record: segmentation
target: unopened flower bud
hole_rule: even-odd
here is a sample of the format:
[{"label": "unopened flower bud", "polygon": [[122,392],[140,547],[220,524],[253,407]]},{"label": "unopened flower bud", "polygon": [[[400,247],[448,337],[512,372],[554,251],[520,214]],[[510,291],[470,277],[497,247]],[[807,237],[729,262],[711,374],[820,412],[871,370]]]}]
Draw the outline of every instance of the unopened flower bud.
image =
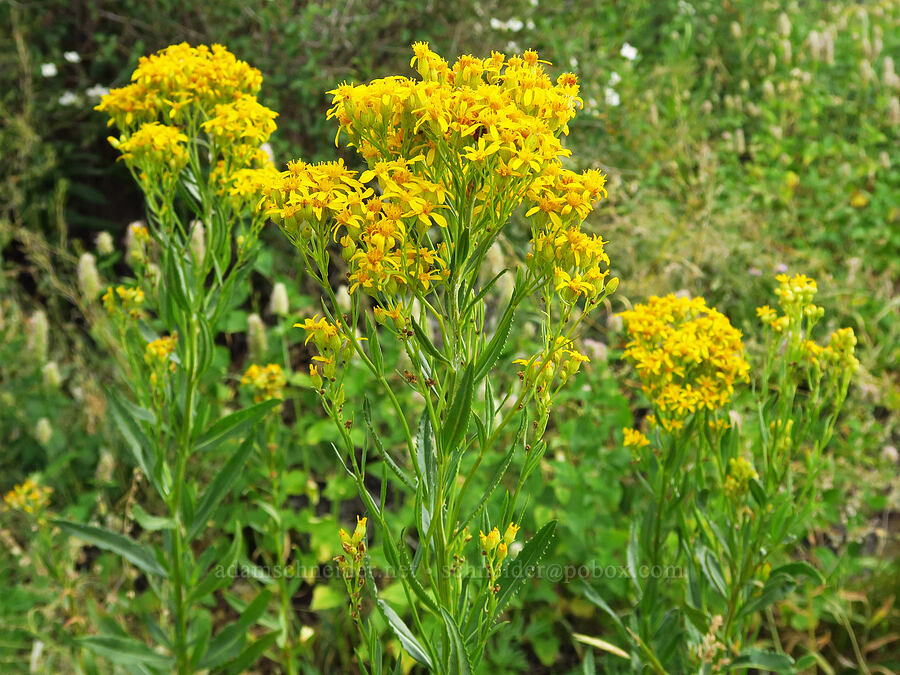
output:
[{"label": "unopened flower bud", "polygon": [[741,24],[735,21],[730,24],[730,31],[732,35],[735,39],[740,39],[742,36],[742,29]]},{"label": "unopened flower bud", "polygon": [[96,258],[90,253],[84,253],[80,256],[77,271],[77,275],[79,286],[83,296],[88,300],[94,300],[100,293],[103,288],[96,265]]},{"label": "unopened flower bud", "polygon": [[270,299],[269,308],[270,312],[278,316],[286,316],[289,312],[289,303],[287,291],[285,284],[281,282],[276,282],[273,287]]}]

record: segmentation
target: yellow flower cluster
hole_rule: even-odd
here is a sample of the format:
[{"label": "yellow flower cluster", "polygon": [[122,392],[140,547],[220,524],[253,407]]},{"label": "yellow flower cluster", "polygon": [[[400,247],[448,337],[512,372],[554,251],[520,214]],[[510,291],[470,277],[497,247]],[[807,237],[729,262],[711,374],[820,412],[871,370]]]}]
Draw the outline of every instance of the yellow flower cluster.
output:
[{"label": "yellow flower cluster", "polygon": [[[334,100],[328,115],[366,161],[369,168],[358,176],[338,162],[310,165],[295,161],[271,184],[261,205],[300,250],[312,256],[332,239],[340,242],[350,267],[351,292],[359,288],[373,296],[426,295],[448,278],[453,248],[463,241],[468,250],[486,250],[517,206],[527,200],[537,206],[530,213],[540,230],[547,279],[560,269],[556,283],[571,287],[577,293],[596,298],[607,274],[599,266],[608,263],[601,239],[581,234],[578,226],[597,201],[606,196],[605,177],[598,170],[578,174],[563,169],[559,159],[569,154],[560,141],[581,102],[576,75],[565,73],[553,83],[533,50],[510,58],[495,51],[487,60],[463,55],[452,66],[423,43],[414,44],[412,62],[422,79],[388,77],[362,85],[343,84],[331,92]],[[562,237],[571,248],[556,259],[552,251]],[[369,185],[374,179],[378,184],[377,194]]]},{"label": "yellow flower cluster", "polygon": [[9,509],[22,511],[30,515],[39,514],[44,510],[49,503],[50,496],[53,491],[50,487],[41,485],[29,477],[21,484],[16,486],[4,496],[4,502]]},{"label": "yellow flower cluster", "polygon": [[729,459],[729,470],[723,486],[726,496],[735,501],[741,498],[747,493],[750,481],[758,479],[758,475],[749,461],[743,457]]},{"label": "yellow flower cluster", "polygon": [[239,60],[222,45],[192,47],[186,43],[170,46],[153,55],[141,58],[128,86],[111,90],[95,109],[110,114],[110,125],[115,124],[125,130],[136,124],[154,119],[177,120],[198,110],[209,114],[218,104],[227,104],[244,95],[255,95],[260,89],[262,78],[260,71]]},{"label": "yellow flower cluster", "polygon": [[[425,246],[428,230],[434,225],[447,228],[447,221],[441,213],[446,192],[444,187],[415,174],[413,170],[417,162],[401,160],[380,162],[360,176],[345,167],[342,160],[311,165],[299,161],[289,163],[287,170],[268,184],[262,204],[266,214],[276,220],[290,240],[302,250],[317,246],[323,247],[332,239],[341,243],[344,257],[350,265],[350,293],[361,287],[365,293],[393,295],[409,290],[426,294],[447,277],[446,247],[442,244],[435,247]],[[382,193],[375,198],[373,190],[363,183],[377,177]]]},{"label": "yellow flower cluster", "polygon": [[128,164],[142,170],[146,170],[154,166],[161,165],[168,168],[172,174],[176,174],[189,162],[186,146],[189,138],[177,127],[164,125],[157,122],[149,122],[144,124],[135,132],[123,140],[110,137],[110,141],[122,154],[120,158]]},{"label": "yellow flower cluster", "polygon": [[253,364],[248,367],[241,380],[241,385],[249,388],[253,391],[254,401],[258,403],[267,400],[283,398],[283,390],[286,384],[286,380],[283,374],[282,369],[278,364],[269,364],[263,367]]},{"label": "yellow flower cluster", "polygon": [[168,372],[174,372],[176,366],[175,362],[171,358],[175,351],[177,340],[177,332],[171,335],[159,338],[149,342],[146,346],[144,356],[145,363],[150,367],[151,371],[149,378],[151,384],[155,386],[162,383],[163,379]]},{"label": "yellow flower cluster", "polygon": [[707,306],[703,298],[680,298],[670,294],[664,297],[651,297],[646,304],[640,304],[621,314],[630,337],[624,356],[635,365],[644,391],[660,413],[660,423],[666,428],[677,428],[686,416],[700,410],[714,410],[725,406],[732,396],[735,384],[748,379],[749,365],[744,357],[740,331],[733,327],[726,316]]},{"label": "yellow flower cluster", "polygon": [[132,84],[110,91],[95,109],[110,114],[109,125],[115,124],[124,132],[119,139],[110,138],[110,142],[121,151],[126,162],[140,169],[143,182],[163,181],[165,190],[171,190],[173,182],[190,157],[188,146],[202,131],[210,138],[211,164],[210,181],[221,195],[229,195],[235,208],[241,209],[258,201],[262,178],[249,176],[246,172],[276,173],[266,153],[260,149],[276,128],[274,120],[277,114],[259,103],[256,96],[263,81],[260,72],[237,58],[221,45],[191,47],[186,43],[168,47],[153,55],[141,58],[139,65],[132,75]]},{"label": "yellow flower cluster", "polygon": [[520,527],[511,521],[502,536],[496,526],[486,535],[482,530],[479,534],[479,541],[482,553],[485,558],[485,566],[489,573],[490,582],[492,586],[499,575],[502,564],[508,555],[510,546],[514,541]]},{"label": "yellow flower cluster", "polygon": [[649,439],[641,432],[633,428],[623,428],[624,443],[625,447],[637,449],[648,446],[650,443]]},{"label": "yellow flower cluster", "polygon": [[[114,315],[121,305],[121,311],[133,319],[137,319],[142,315],[141,308],[145,300],[145,295],[141,287],[127,288],[123,286],[119,286],[114,290],[110,286],[102,297],[102,301],[107,310],[110,315]],[[118,296],[119,303],[115,300]]]}]

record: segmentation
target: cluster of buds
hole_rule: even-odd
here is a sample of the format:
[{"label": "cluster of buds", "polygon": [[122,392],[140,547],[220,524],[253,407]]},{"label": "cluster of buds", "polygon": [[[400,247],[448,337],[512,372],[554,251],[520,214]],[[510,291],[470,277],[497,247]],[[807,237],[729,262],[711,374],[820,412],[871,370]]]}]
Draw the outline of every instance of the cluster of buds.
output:
[{"label": "cluster of buds", "polygon": [[545,429],[549,410],[552,405],[554,393],[579,371],[582,365],[590,361],[589,357],[575,349],[572,340],[559,336],[553,343],[549,344],[546,352],[527,359],[516,359],[513,363],[522,365],[524,369],[518,375],[528,389],[533,390],[538,412],[534,425],[534,430],[539,437]]},{"label": "cluster of buds", "polygon": [[149,258],[148,254],[151,237],[145,224],[141,221],[135,221],[129,225],[126,236],[126,243],[127,259],[130,265],[137,267],[143,266],[149,262]]},{"label": "cluster of buds", "polygon": [[361,591],[365,583],[365,575],[361,574],[367,550],[365,539],[366,535],[367,518],[357,516],[357,525],[352,535],[342,528],[339,532],[339,536],[344,553],[334,558],[337,563],[351,600],[351,616],[358,620],[360,616],[361,604]]},{"label": "cluster of buds", "polygon": [[482,555],[485,559],[485,568],[488,572],[489,583],[493,593],[499,592],[499,587],[496,583],[502,567],[503,562],[509,554],[509,549],[519,531],[519,526],[511,521],[502,536],[496,526],[486,535],[483,531],[479,533],[479,538]]},{"label": "cluster of buds", "polygon": [[[353,347],[349,339],[342,334],[338,326],[317,315],[312,318],[308,318],[302,323],[294,324],[294,327],[303,328],[307,333],[306,344],[312,341],[319,353],[313,357],[309,368],[311,381],[314,387],[320,394],[324,394],[326,382],[335,383],[338,365],[349,360],[352,355]],[[343,405],[344,393],[341,386],[335,394],[334,406],[339,409]]]},{"label": "cluster of buds", "polygon": [[730,499],[736,502],[748,493],[750,481],[758,479],[758,475],[749,461],[743,457],[729,459],[729,470],[723,486],[726,496]]}]

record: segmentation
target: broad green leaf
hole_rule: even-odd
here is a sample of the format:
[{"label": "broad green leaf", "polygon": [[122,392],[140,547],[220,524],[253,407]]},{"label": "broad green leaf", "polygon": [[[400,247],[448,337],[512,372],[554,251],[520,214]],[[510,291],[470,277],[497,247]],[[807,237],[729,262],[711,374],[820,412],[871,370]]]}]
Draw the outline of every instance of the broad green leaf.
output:
[{"label": "broad green leaf", "polygon": [[102,657],[112,662],[127,666],[147,666],[155,668],[171,669],[175,666],[172,658],[154,651],[144,643],[129,637],[106,635],[77,638],[77,642]]},{"label": "broad green leaf", "polygon": [[228,415],[218,420],[213,424],[195,440],[193,451],[200,452],[208,450],[226,441],[235,435],[254,425],[268,412],[282,403],[280,400],[274,399],[256,404]]},{"label": "broad green leaf", "polygon": [[98,547],[115,553],[144,571],[167,579],[167,571],[160,564],[152,550],[140,544],[127,536],[112,532],[102,528],[63,520],[53,520],[52,522],[71,535]]},{"label": "broad green leaf", "polygon": [[425,650],[403,621],[385,601],[379,598],[377,602],[379,609],[403,647],[412,658],[429,668],[433,668],[432,662]]},{"label": "broad green leaf", "polygon": [[445,627],[450,640],[449,649],[449,653],[448,672],[457,675],[471,675],[472,669],[470,658],[463,639],[459,632],[459,628],[451,615],[442,606],[441,611]]},{"label": "broad green leaf", "polygon": [[253,437],[249,436],[216,475],[199,500],[194,517],[187,534],[188,541],[192,540],[204,527],[218,504],[228,492],[243,470],[247,460],[253,449]]}]

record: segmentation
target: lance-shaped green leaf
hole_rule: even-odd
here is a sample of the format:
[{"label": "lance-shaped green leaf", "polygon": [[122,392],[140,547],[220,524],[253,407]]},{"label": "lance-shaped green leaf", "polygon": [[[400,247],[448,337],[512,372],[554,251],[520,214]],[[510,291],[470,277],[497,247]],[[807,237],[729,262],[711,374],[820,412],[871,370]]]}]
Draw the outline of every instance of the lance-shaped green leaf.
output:
[{"label": "lance-shaped green leaf", "polygon": [[472,669],[470,658],[463,639],[461,635],[458,627],[452,616],[442,606],[441,611],[447,637],[449,638],[449,642],[447,672],[457,675],[471,675]]},{"label": "lance-shaped green leaf", "polygon": [[525,287],[521,275],[517,275],[516,284],[508,304],[497,326],[495,333],[477,360],[475,367],[475,380],[476,384],[486,377],[502,354],[508,338],[513,320]]},{"label": "lance-shaped green leaf", "polygon": [[412,327],[418,343],[425,351],[429,355],[447,365],[450,365],[450,361],[437,349],[422,328],[414,318],[411,318]]},{"label": "lance-shaped green leaf", "polygon": [[166,570],[157,559],[152,550],[140,544],[127,536],[94,526],[62,520],[53,520],[52,522],[71,535],[100,548],[117,554],[145,572],[166,578],[168,575]]},{"label": "lance-shaped green leaf", "polygon": [[172,657],[157,653],[144,643],[129,637],[105,635],[76,638],[78,643],[111,662],[126,666],[140,666],[163,670],[170,672],[174,665]]},{"label": "lance-shaped green leaf", "polygon": [[244,409],[237,411],[218,420],[214,423],[195,440],[193,450],[197,452],[208,450],[228,440],[232,437],[255,425],[269,411],[281,404],[281,400],[273,399],[256,404]]},{"label": "lance-shaped green leaf", "polygon": [[239,655],[249,629],[256,623],[266,610],[271,597],[271,591],[263,590],[256,597],[241,613],[239,619],[225,628],[211,640],[208,650],[195,666],[200,670],[216,668]]},{"label": "lance-shaped green leaf", "polygon": [[187,534],[188,541],[192,540],[205,526],[217,505],[229,491],[243,470],[247,460],[253,450],[253,437],[250,435],[216,475],[201,497],[198,504]]},{"label": "lance-shaped green leaf", "polygon": [[468,428],[474,389],[474,366],[470,363],[466,367],[462,377],[458,384],[452,405],[450,407],[444,420],[441,432],[442,449],[445,454],[455,450],[465,436]]},{"label": "lance-shaped green leaf", "polygon": [[433,666],[432,662],[426,651],[419,642],[402,619],[396,613],[384,600],[379,598],[377,604],[382,614],[396,636],[407,653],[418,662],[426,666],[431,669]]},{"label": "lance-shaped green leaf", "polygon": [[729,666],[729,670],[743,670],[751,668],[772,672],[793,672],[794,661],[790,656],[757,649],[746,649],[730,662]]},{"label": "lance-shaped green leaf", "polygon": [[366,315],[367,336],[369,344],[369,352],[372,361],[377,373],[382,374],[384,366],[383,356],[378,336],[377,327],[367,311]]},{"label": "lance-shaped green leaf", "polygon": [[169,517],[162,517],[154,516],[146,512],[139,503],[135,503],[131,509],[135,519],[142,529],[149,531],[169,530],[175,528],[175,523],[173,519]]},{"label": "lance-shaped green leaf", "polygon": [[365,396],[363,404],[363,415],[364,421],[377,450],[385,463],[403,484],[412,491],[415,491],[415,486],[412,479],[406,473],[396,462],[383,446],[379,437],[374,427],[371,416],[371,406],[368,397]]},{"label": "lance-shaped green leaf", "polygon": [[109,409],[113,420],[129,447],[137,465],[155,488],[163,496],[162,486],[159,480],[152,444],[137,421],[141,419],[151,424],[155,423],[155,417],[151,412],[123,399],[118,393],[107,391],[107,399],[110,405]]}]

